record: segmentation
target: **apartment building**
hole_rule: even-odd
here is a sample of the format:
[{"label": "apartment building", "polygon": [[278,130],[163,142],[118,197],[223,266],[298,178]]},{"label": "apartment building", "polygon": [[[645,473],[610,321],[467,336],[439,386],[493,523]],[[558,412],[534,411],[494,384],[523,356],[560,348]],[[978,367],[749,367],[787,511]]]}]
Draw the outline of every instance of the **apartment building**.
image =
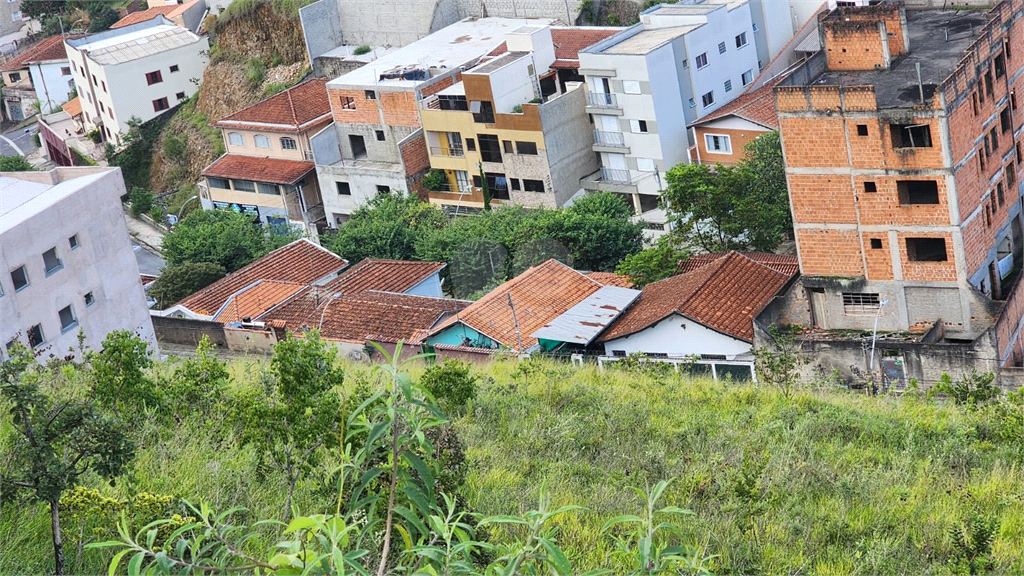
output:
[{"label": "apartment building", "polygon": [[72,355],[79,357],[78,332],[84,332],[84,345],[98,351],[103,340],[112,330],[134,331],[156,350],[156,342],[136,259],[124,219],[119,198],[126,193],[120,169],[95,167],[61,168],[44,172],[6,173],[0,176],[0,291],[0,354],[5,356],[16,341],[33,349],[40,361]]},{"label": "apartment building", "polygon": [[883,331],[929,331],[946,341],[980,342],[990,337],[995,344],[986,359],[998,353],[998,365],[1024,358],[1018,337],[1021,314],[1021,170],[1024,117],[1015,91],[1024,87],[1024,24],[1021,0],[1005,0],[989,11],[909,10],[894,2],[862,7],[837,7],[819,20],[824,48],[775,88],[804,293],[812,324],[824,329],[871,330],[875,323]]},{"label": "apartment building", "polygon": [[495,48],[508,33],[528,25],[549,25],[551,21],[501,18],[484,18],[461,21],[328,82],[327,86],[334,122],[311,139],[325,209],[330,226],[342,224],[355,209],[380,192],[392,190],[407,192],[430,167],[427,148],[420,121],[420,101],[460,81],[462,72]]},{"label": "apartment building", "polygon": [[483,181],[494,202],[534,207],[559,208],[580,189],[579,179],[599,168],[597,156],[593,151],[592,128],[585,110],[587,93],[578,73],[578,49],[618,32],[617,28],[579,28],[527,26],[506,35],[506,42],[493,51],[476,66],[462,73],[461,80],[420,102],[420,112],[432,168],[444,171],[449,182],[439,190],[428,191],[429,201],[456,215],[483,209]]},{"label": "apartment building", "polygon": [[601,168],[581,181],[583,188],[590,191],[606,191],[622,194],[638,214],[656,210],[663,185],[663,175],[671,166],[688,161],[688,124],[722,106],[741,94],[758,73],[758,54],[754,44],[754,29],[749,2],[706,2],[699,4],[659,5],[642,13],[640,23],[580,51],[580,72],[585,78],[589,90],[587,112],[591,114],[594,126],[594,151],[600,154]]},{"label": "apartment building", "polygon": [[121,145],[121,134],[127,132],[129,119],[150,120],[183,102],[196,92],[208,62],[209,43],[207,39],[174,24],[161,15],[153,19],[77,39],[66,39],[65,44],[73,75],[82,102],[83,118],[87,130],[99,129],[105,140],[115,145]]},{"label": "apartment building", "polygon": [[313,237],[325,227],[326,220],[320,188],[315,174],[311,138],[331,123],[331,108],[323,79],[311,79],[220,119],[212,125],[221,129],[226,153],[203,170],[206,186],[201,195],[201,201],[205,209],[232,209],[251,214],[264,224],[278,225],[289,224],[294,227],[303,228]]},{"label": "apartment building", "polygon": [[37,42],[15,57],[0,64],[0,74],[4,85],[2,102],[5,117],[17,123],[37,113],[50,114],[60,110],[61,105],[67,102],[75,87],[72,71],[67,57],[63,37],[53,36]]}]

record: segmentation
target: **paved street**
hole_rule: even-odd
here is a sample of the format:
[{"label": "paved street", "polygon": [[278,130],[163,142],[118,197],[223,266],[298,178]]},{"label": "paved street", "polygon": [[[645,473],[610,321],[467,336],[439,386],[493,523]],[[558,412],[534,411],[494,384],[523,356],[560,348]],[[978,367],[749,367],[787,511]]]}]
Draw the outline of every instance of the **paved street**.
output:
[{"label": "paved street", "polygon": [[151,275],[159,275],[161,270],[165,266],[165,261],[159,256],[145,247],[133,242],[133,248],[139,265],[140,273]]},{"label": "paved street", "polygon": [[37,124],[17,130],[10,131],[0,136],[0,156],[5,156],[20,155],[25,156],[33,152],[37,149],[33,136],[38,130]]}]

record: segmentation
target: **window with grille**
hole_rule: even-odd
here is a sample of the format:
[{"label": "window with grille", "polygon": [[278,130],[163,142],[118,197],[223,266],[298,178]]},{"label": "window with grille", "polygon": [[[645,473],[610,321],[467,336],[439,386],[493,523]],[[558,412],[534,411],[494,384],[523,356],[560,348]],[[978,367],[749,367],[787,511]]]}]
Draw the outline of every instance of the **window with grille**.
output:
[{"label": "window with grille", "polygon": [[296,142],[293,138],[285,137],[281,137],[280,141],[282,149],[287,150],[296,150],[297,146]]},{"label": "window with grille", "polygon": [[727,47],[725,42],[720,42],[718,46],[718,49],[720,54],[724,54],[726,51]]},{"label": "window with grille", "polygon": [[843,301],[844,313],[848,315],[869,314],[876,314],[880,307],[880,299],[878,293],[842,293]]}]

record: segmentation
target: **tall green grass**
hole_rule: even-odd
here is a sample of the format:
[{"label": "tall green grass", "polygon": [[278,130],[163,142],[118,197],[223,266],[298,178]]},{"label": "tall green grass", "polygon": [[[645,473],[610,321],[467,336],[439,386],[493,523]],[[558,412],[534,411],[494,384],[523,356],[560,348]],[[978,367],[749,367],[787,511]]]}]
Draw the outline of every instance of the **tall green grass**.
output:
[{"label": "tall green grass", "polygon": [[[1024,478],[1020,445],[994,437],[985,413],[920,398],[867,397],[840,391],[801,392],[788,400],[772,390],[666,375],[661,377],[545,363],[527,376],[513,360],[475,367],[482,377],[478,397],[451,420],[465,447],[467,477],[461,493],[466,504],[481,514],[516,514],[535,507],[539,486],[546,481],[553,505],[576,504],[588,509],[559,517],[559,539],[577,570],[604,567],[623,571],[601,524],[614,515],[639,512],[640,501],[628,486],[646,487],[662,479],[674,478],[662,504],[692,509],[696,515],[678,519],[688,542],[715,556],[713,571],[724,574],[952,574],[950,528],[977,513],[998,520],[992,551],[996,574],[1024,573]],[[210,434],[210,423],[187,420],[167,428],[144,424],[138,432],[140,448],[133,473],[114,487],[93,483],[106,494],[123,497],[135,489],[212,502],[221,510],[233,505],[246,506],[254,517],[278,518],[287,491],[283,473],[261,465],[252,449],[239,450],[233,438]],[[4,501],[0,510],[0,574],[44,573],[51,569],[48,516],[44,508]],[[330,512],[334,494],[325,470],[299,483],[295,500],[302,513]],[[100,551],[85,551],[81,565],[74,565],[77,534],[65,534],[70,571],[81,574],[105,573],[107,557]],[[259,386],[266,377],[266,362],[248,359],[231,365],[235,387]],[[366,365],[346,365],[346,388],[377,381]],[[502,529],[490,528],[489,539],[499,543],[509,536]],[[264,542],[252,542],[254,549],[266,549],[275,537],[268,531]]]}]

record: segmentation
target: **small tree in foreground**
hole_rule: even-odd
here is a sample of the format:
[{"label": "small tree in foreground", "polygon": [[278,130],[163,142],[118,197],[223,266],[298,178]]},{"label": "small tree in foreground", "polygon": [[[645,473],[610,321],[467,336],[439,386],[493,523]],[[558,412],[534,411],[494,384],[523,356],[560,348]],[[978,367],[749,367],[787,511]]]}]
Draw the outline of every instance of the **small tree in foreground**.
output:
[{"label": "small tree in foreground", "polygon": [[12,357],[0,367],[0,391],[5,400],[4,408],[11,413],[12,428],[16,431],[4,456],[4,465],[0,471],[0,482],[5,501],[10,501],[17,493],[27,493],[26,501],[47,503],[51,514],[51,531],[56,575],[64,574],[64,555],[60,521],[60,499],[64,492],[78,485],[83,475],[90,471],[111,480],[121,474],[134,457],[134,447],[122,422],[104,415],[91,402],[62,398],[43,390],[41,385],[57,375],[40,368],[31,368],[35,363],[31,353],[19,344],[12,349]]},{"label": "small tree in foreground", "polygon": [[754,350],[754,364],[758,382],[778,389],[786,399],[791,397],[799,383],[799,376],[798,367],[805,361],[798,355],[800,346],[793,332],[774,325],[768,330],[772,340],[770,346],[763,346]]}]

